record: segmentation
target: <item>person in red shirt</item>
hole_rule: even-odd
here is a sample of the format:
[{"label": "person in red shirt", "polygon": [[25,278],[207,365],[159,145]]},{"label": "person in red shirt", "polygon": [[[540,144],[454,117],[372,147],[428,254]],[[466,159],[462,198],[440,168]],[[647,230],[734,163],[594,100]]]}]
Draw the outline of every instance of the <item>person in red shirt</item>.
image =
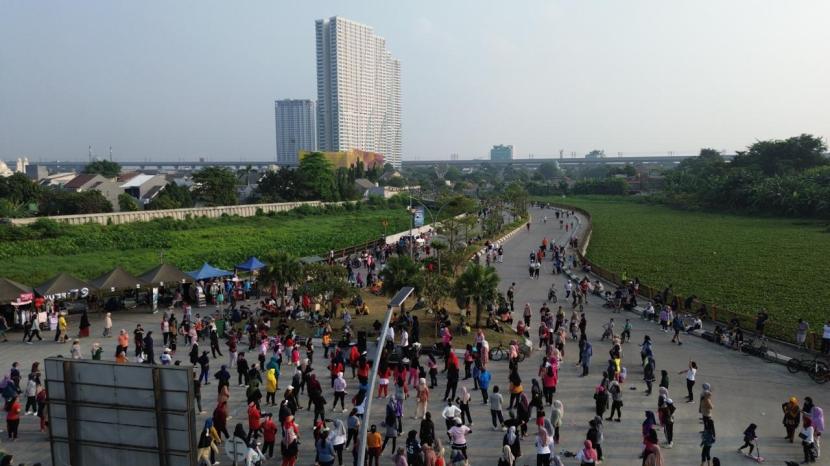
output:
[{"label": "person in red shirt", "polygon": [[14,396],[9,404],[9,408],[7,412],[7,426],[8,438],[15,442],[18,437],[18,428],[20,421],[20,414],[22,409],[17,396]]},{"label": "person in red shirt", "polygon": [[255,432],[258,432],[262,426],[260,410],[257,407],[255,402],[250,402],[247,410],[249,427],[248,440],[252,439]]},{"label": "person in red shirt", "polygon": [[276,439],[276,435],[278,428],[272,417],[272,414],[268,413],[262,425],[263,435],[264,439],[263,454],[267,454],[269,458],[273,458],[273,452]]}]

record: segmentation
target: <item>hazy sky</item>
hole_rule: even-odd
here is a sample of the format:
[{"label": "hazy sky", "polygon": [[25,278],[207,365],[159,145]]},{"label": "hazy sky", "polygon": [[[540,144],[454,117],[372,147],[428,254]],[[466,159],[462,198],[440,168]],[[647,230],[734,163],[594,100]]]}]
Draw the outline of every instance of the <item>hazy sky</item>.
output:
[{"label": "hazy sky", "polygon": [[493,143],[514,144],[518,156],[582,153],[597,147],[611,153],[656,153],[696,151],[703,146],[733,150],[759,139],[781,138],[806,132],[830,137],[830,1],[722,0],[458,1],[454,0],[384,1],[70,1],[2,0],[0,7],[0,159],[85,159],[89,143],[100,156],[112,145],[116,159],[275,160],[274,98],[316,98],[314,19],[339,15],[373,26],[402,64],[403,159],[448,158],[452,152],[465,159],[486,154]]}]

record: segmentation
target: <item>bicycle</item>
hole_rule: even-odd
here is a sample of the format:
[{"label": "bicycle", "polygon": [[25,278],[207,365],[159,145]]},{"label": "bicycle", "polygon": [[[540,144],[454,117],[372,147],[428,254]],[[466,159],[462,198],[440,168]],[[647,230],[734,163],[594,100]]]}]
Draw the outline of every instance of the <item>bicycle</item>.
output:
[{"label": "bicycle", "polygon": [[776,362],[778,359],[778,354],[767,347],[767,337],[759,337],[760,343],[757,347],[755,346],[753,338],[746,341],[741,345],[740,350],[744,353],[761,358],[768,362]]},{"label": "bicycle", "polygon": [[814,357],[812,360],[803,360],[795,358],[790,359],[787,363],[787,368],[790,373],[796,373],[802,370],[806,371],[811,378],[818,384],[823,384],[830,380],[830,367],[826,361]]},{"label": "bicycle", "polygon": [[489,350],[489,356],[490,360],[495,361],[499,361],[503,359],[507,356],[507,352],[501,343],[499,345]]}]

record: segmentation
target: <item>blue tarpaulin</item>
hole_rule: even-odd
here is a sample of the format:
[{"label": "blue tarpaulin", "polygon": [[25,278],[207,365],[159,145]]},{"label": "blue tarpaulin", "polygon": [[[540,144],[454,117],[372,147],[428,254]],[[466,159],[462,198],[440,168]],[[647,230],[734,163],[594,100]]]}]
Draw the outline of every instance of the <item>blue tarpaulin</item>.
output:
[{"label": "blue tarpaulin", "polygon": [[214,267],[208,263],[204,263],[200,269],[196,270],[187,272],[188,275],[192,277],[196,280],[201,280],[229,276],[233,275],[231,272],[219,269]]},{"label": "blue tarpaulin", "polygon": [[247,271],[251,271],[261,269],[266,265],[257,258],[252,256],[244,262],[235,266],[237,270]]}]

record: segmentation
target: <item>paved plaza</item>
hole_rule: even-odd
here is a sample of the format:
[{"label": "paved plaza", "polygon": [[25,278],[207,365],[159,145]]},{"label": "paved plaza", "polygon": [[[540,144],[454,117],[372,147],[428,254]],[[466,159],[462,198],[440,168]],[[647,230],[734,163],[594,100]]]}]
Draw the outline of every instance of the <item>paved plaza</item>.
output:
[{"label": "paved plaza", "polygon": [[[623,345],[623,364],[629,372],[623,390],[622,422],[605,422],[603,447],[606,466],[641,465],[639,454],[642,448],[641,424],[646,410],[657,411],[657,391],[645,397],[638,345],[647,333],[654,341],[658,376],[661,369],[667,370],[671,376],[670,393],[677,406],[674,449],[663,449],[665,466],[700,465],[700,427],[697,403],[685,403],[685,379],[677,373],[686,368],[689,360],[695,360],[699,367],[695,392],[696,400],[703,383],[711,383],[715,408],[713,414],[717,435],[711,454],[720,458],[723,465],[753,464],[735,451],[742,442],[742,433],[749,423],[757,423],[760,447],[769,464],[783,465],[785,460],[802,461],[802,446],[784,441],[781,404],[793,395],[801,401],[810,395],[818,406],[830,406],[827,386],[817,385],[802,374],[790,375],[784,366],[732,351],[696,337],[684,336],[682,347],[671,343],[671,335],[633,314],[613,314],[620,329],[625,318],[630,318],[633,325],[631,342]],[[564,423],[556,450],[578,451],[585,437],[589,421],[594,415],[593,389],[600,381],[610,345],[600,341],[602,326],[612,315],[595,296],[586,307],[589,339],[593,345],[593,357],[589,377],[581,378],[576,367],[577,347],[575,342],[568,342],[555,397],[564,403]],[[558,222],[541,223],[540,219],[552,212],[532,209],[534,221],[531,229],[514,235],[505,245],[505,261],[495,265],[502,280],[501,291],[516,283],[516,317],[520,318],[523,303],[529,302],[535,314],[529,328],[535,344],[539,321],[538,310],[545,300],[550,283],[555,282],[566,316],[570,316],[570,304],[563,301],[565,275],[551,276],[549,261],[539,280],[528,280],[527,253],[537,248],[544,236],[561,244],[571,234],[559,229]],[[472,392],[472,433],[467,437],[471,465],[495,465],[501,450],[503,432],[491,429],[489,407],[482,404],[479,392]],[[0,364],[6,374],[13,361],[20,362],[24,379],[33,361],[60,354],[68,357],[70,345],[53,343],[47,331],[44,341],[29,345],[19,342],[20,333],[10,333],[10,342],[0,344]],[[15,463],[31,464],[38,461],[51,465],[47,433],[39,433],[37,417],[23,416],[18,442],[10,443],[4,434],[0,435],[0,448],[16,455]],[[297,413],[301,441],[298,465],[312,465],[314,460],[311,413],[304,409]],[[114,331],[123,328],[131,331],[139,321],[147,329],[158,330],[161,315],[133,311],[114,314]],[[229,431],[238,421],[247,424],[244,388],[231,383]],[[445,377],[439,374],[439,387],[432,391],[429,407],[439,436],[443,434],[443,422],[440,418]],[[542,353],[536,352],[520,365],[520,374],[529,395],[531,379],[536,377]],[[202,388],[204,415],[197,415],[197,431],[216,404],[216,381]],[[522,441],[522,456],[516,465],[536,465],[533,433],[537,430],[531,425],[528,437]],[[403,445],[407,430],[418,429],[419,421],[412,420],[415,410],[415,400],[412,395],[405,403],[403,435],[397,445]],[[321,351],[315,352],[315,371],[321,379],[326,399],[331,403],[333,397]],[[508,371],[507,362],[490,362],[494,383],[506,391]],[[85,356],[94,341],[100,341],[105,349],[105,359],[114,359],[115,338],[106,339],[91,337],[82,341]],[[385,400],[376,400],[370,422],[380,426],[384,416]],[[284,367],[278,393],[290,383],[291,372]],[[100,317],[93,315],[92,335],[100,335],[102,326]],[[227,361],[227,354],[211,363],[211,374]],[[357,381],[347,375],[349,396],[356,392]],[[176,359],[187,360],[187,348],[181,343]],[[392,464],[391,448],[387,447],[381,464]],[[156,343],[156,357],[162,353],[160,331]],[[263,412],[277,413],[278,408],[263,406]],[[349,451],[344,457],[344,464],[353,464]],[[77,320],[74,315],[70,328],[77,332]],[[458,385],[472,389],[472,379]],[[336,412],[327,416],[346,418],[347,414]],[[572,458],[563,458],[564,464],[577,464]],[[221,464],[231,464],[223,452]],[[303,394],[300,405],[306,407],[307,397]],[[280,464],[275,457],[264,464]]]}]

